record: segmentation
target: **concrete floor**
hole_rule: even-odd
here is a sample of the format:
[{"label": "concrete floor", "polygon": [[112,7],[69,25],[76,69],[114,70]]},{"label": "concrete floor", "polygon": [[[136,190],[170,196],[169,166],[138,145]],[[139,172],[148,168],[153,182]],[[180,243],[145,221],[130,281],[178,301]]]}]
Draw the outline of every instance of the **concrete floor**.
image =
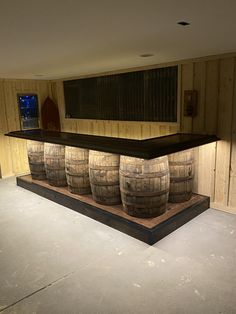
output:
[{"label": "concrete floor", "polygon": [[52,314],[56,313],[75,314],[80,313],[118,314],[140,313],[151,314],[228,313],[236,313],[236,216],[210,209],[154,245],[150,246],[91,219],[36,195],[15,185],[15,178],[0,181],[0,312],[5,314],[10,313],[35,313]]}]

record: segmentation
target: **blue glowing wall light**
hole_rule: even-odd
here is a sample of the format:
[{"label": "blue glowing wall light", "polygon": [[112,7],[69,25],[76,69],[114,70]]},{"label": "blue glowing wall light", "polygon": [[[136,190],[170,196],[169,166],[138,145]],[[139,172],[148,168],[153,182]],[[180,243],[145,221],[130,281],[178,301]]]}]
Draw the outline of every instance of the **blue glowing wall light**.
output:
[{"label": "blue glowing wall light", "polygon": [[24,94],[22,95],[18,95],[18,99],[20,112],[21,121],[21,125],[23,129],[33,128],[37,128],[38,126],[38,99],[37,95],[33,94]]},{"label": "blue glowing wall light", "polygon": [[21,116],[25,118],[25,119],[30,118],[34,118],[38,117],[38,102],[37,95],[22,95],[20,96],[19,97],[19,101]]}]

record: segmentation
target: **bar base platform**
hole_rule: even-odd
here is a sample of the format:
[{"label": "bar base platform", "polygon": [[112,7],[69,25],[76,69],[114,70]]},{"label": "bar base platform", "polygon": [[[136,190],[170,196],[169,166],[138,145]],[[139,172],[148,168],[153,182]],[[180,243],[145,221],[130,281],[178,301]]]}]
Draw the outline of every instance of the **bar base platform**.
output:
[{"label": "bar base platform", "polygon": [[17,185],[59,204],[69,208],[109,226],[131,236],[148,244],[152,245],[161,239],[186,223],[209,208],[210,202],[210,198],[199,194],[194,194],[189,201],[182,203],[168,203],[166,212],[161,216],[153,218],[141,218],[131,217],[122,210],[122,205],[115,205],[107,206],[98,204],[92,199],[92,195],[76,195],[69,192],[67,187],[54,187],[49,185],[47,181],[32,180],[31,175],[25,175],[23,176],[17,177]]}]

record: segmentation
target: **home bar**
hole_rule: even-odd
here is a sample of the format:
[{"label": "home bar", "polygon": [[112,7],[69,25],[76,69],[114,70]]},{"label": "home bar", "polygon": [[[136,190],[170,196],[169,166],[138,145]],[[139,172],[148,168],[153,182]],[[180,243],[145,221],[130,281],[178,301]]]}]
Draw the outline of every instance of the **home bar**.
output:
[{"label": "home bar", "polygon": [[186,134],[180,133],[154,138],[139,140],[50,131],[35,129],[36,130],[14,131],[5,135],[27,140],[28,154],[30,165],[31,175],[17,177],[17,185],[29,190],[117,229],[149,244],[153,244],[188,221],[209,208],[209,197],[192,193],[192,188],[194,172],[194,164],[192,148],[217,141],[217,137],[213,135]]}]

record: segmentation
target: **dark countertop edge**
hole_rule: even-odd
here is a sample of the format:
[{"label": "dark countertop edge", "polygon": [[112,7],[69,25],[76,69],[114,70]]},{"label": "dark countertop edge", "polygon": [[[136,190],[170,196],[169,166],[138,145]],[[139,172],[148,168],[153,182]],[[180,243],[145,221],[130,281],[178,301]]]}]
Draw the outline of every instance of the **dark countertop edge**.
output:
[{"label": "dark countertop edge", "polygon": [[[90,149],[124,155],[134,157],[146,159],[150,159],[159,157],[180,151],[196,147],[214,142],[220,140],[216,135],[199,134],[185,133],[177,133],[158,137],[154,137],[140,140],[114,137],[102,136],[86,134],[82,134],[66,132],[58,132],[65,134],[71,134],[72,136],[79,135],[103,139],[116,140],[120,143],[124,144],[124,150],[120,153],[121,149],[117,149],[116,147],[110,147],[102,146],[98,143],[99,144],[93,143],[91,146],[91,142],[87,144],[84,140],[80,145],[76,145],[72,142],[68,142],[67,139],[60,138],[51,136],[47,136],[46,141],[44,137],[39,134],[36,139],[34,135],[28,134],[24,131],[12,131],[4,135],[7,136],[22,139],[34,140],[51,143],[66,145],[74,147],[79,147],[83,148]],[[184,135],[196,137],[197,138],[192,138],[190,142],[176,143],[170,143],[170,145],[164,143],[163,147],[160,148],[161,144],[153,143],[153,148],[147,147],[154,141],[158,139],[170,138],[177,135]],[[140,144],[140,150],[134,151],[139,148],[134,147],[130,149],[129,143],[139,147]],[[38,129],[39,132],[44,130]],[[19,132],[24,132],[26,133],[21,133]]]},{"label": "dark countertop edge", "polygon": [[[206,137],[204,138],[193,139],[191,142],[179,143],[171,143],[169,146],[162,148],[165,149],[166,155],[193,148],[201,146],[207,144],[215,142],[220,140],[221,139],[214,135],[206,135]],[[160,154],[157,152],[150,151],[148,154],[150,157],[147,159],[151,159],[157,157],[163,156],[163,154]],[[184,133],[187,134],[189,133]]]}]

